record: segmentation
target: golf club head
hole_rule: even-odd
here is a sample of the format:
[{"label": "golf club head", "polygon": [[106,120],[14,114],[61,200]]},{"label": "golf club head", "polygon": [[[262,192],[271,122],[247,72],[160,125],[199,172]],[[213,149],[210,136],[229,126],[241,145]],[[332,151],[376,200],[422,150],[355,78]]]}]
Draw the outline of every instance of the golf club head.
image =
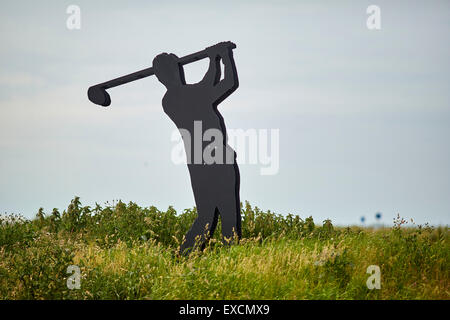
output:
[{"label": "golf club head", "polygon": [[88,89],[88,97],[90,101],[98,105],[104,106],[105,107],[110,105],[111,101],[109,94],[108,94],[104,88],[96,86],[93,86]]}]

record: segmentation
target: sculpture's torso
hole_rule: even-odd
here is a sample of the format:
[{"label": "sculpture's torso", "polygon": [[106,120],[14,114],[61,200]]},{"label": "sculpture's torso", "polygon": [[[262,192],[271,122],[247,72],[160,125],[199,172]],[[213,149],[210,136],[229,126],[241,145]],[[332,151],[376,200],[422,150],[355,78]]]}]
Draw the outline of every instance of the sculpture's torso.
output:
[{"label": "sculpture's torso", "polygon": [[[214,104],[213,100],[208,94],[208,88],[199,84],[185,85],[167,91],[163,99],[163,106],[164,112],[168,115],[178,128],[186,130],[190,133],[190,142],[188,137],[183,136],[186,153],[190,151],[191,159],[190,163],[188,157],[188,166],[205,165],[205,159],[200,159],[202,163],[198,163],[199,157],[195,157],[195,149],[197,146],[197,154],[200,141],[201,143],[201,153],[209,145],[215,137],[207,141],[204,141],[204,134],[209,129],[214,129],[221,132],[222,138],[222,143],[220,144],[222,148],[223,160],[221,164],[233,164],[235,161],[235,154],[233,149],[227,145],[227,141],[226,129],[221,116]],[[233,163],[229,163],[231,158]]]}]

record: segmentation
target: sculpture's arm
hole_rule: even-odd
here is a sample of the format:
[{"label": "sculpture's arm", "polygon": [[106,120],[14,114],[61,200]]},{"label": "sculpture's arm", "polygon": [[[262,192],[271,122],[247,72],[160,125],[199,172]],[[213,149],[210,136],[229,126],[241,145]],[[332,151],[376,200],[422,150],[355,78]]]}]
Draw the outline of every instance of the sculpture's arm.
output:
[{"label": "sculpture's arm", "polygon": [[237,72],[234,60],[233,55],[232,49],[228,47],[223,49],[219,54],[222,59],[224,66],[224,79],[219,82],[215,87],[214,91],[214,95],[217,100],[216,103],[220,103],[222,101],[226,98],[237,89],[239,85]]},{"label": "sculpture's arm", "polygon": [[220,57],[216,54],[218,53],[210,53],[209,56],[210,61],[208,70],[203,78],[199,83],[204,84],[212,86],[216,85],[219,81],[221,76],[220,63]]}]

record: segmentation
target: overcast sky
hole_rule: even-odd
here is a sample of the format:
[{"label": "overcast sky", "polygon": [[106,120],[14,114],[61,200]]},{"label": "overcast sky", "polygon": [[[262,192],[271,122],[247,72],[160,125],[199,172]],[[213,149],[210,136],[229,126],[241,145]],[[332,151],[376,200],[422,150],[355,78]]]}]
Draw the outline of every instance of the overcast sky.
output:
[{"label": "overcast sky", "polygon": [[[64,209],[76,194],[86,206],[117,199],[165,209],[170,205],[181,210],[195,205],[186,166],[171,163],[173,123],[162,110],[161,101],[165,89],[154,76],[110,90],[112,105],[106,109],[88,102],[86,91],[91,85],[150,66],[154,56],[161,52],[173,52],[180,56],[194,52],[221,41],[230,40],[238,44],[234,54],[241,87],[218,107],[229,129],[280,129],[280,167],[277,175],[260,175],[260,165],[241,164],[241,198],[265,210],[311,216],[320,223],[327,218],[338,224],[358,224],[362,215],[373,224],[375,212],[382,211],[384,223],[390,223],[397,213],[406,218],[413,218],[419,223],[446,224],[450,223],[450,58],[450,1],[444,1],[166,1],[2,1],[0,9],[0,212],[19,213],[32,218],[41,206],[49,213],[54,207]],[[68,30],[66,8],[72,3],[81,7],[81,30]],[[366,28],[367,7],[372,4],[381,7],[381,31]],[[207,60],[185,67],[187,82],[199,81],[207,67]]]}]

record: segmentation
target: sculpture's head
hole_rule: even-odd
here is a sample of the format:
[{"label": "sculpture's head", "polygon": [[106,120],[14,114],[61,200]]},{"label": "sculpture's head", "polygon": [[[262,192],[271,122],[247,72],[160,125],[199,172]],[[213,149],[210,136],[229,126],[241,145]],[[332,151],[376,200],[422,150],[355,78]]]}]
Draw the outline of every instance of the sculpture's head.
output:
[{"label": "sculpture's head", "polygon": [[167,88],[172,87],[180,86],[185,84],[184,73],[183,67],[178,63],[178,58],[175,54],[161,53],[154,58],[153,63],[153,68],[156,76],[160,82],[164,84]]}]

